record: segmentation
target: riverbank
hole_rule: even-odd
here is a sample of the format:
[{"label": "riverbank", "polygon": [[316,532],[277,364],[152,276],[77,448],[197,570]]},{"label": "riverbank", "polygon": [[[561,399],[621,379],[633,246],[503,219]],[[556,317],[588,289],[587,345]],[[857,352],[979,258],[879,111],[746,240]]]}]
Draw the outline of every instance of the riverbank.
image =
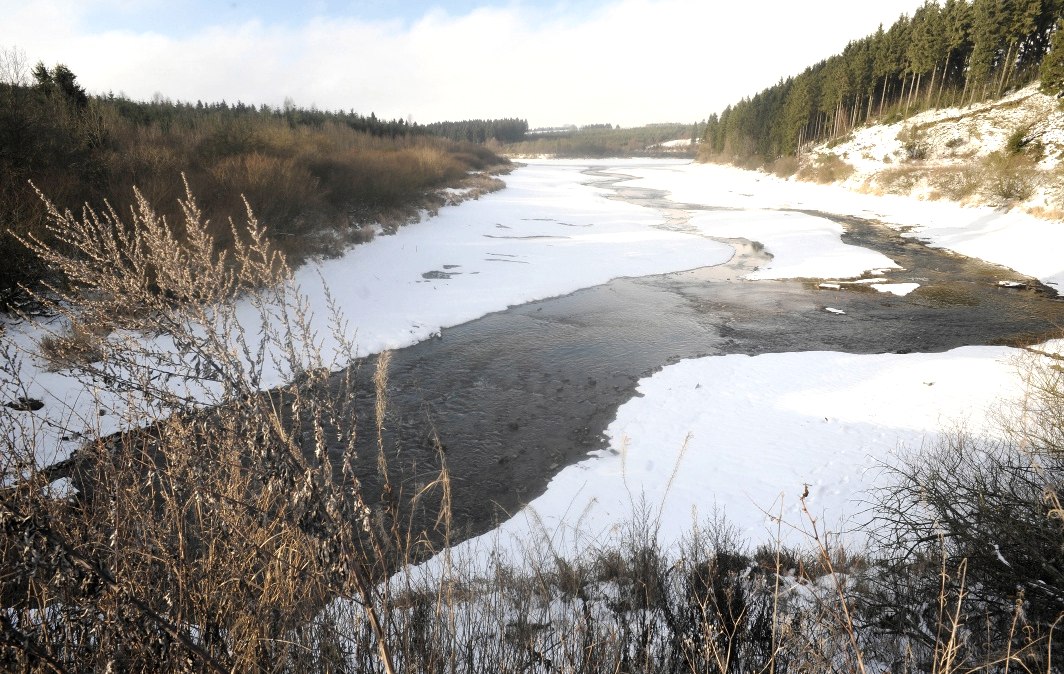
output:
[{"label": "riverbank", "polygon": [[[557,472],[595,450],[598,458],[570,469],[578,475],[612,470],[609,457],[643,455],[655,467],[637,481],[628,473],[630,493],[637,494],[671,471],[673,449],[644,439],[634,446],[616,409],[638,394],[660,367],[696,357],[823,351],[870,353],[944,350],[972,344],[1020,343],[1046,336],[1060,321],[1049,293],[1002,290],[996,283],[1016,277],[1010,270],[976,264],[921,245],[871,222],[846,217],[871,214],[893,223],[921,217],[910,202],[879,199],[856,204],[816,185],[788,193],[755,174],[673,161],[567,162],[534,162],[508,177],[509,187],[350,250],[344,257],[300,270],[296,277],[309,300],[326,354],[330,348],[326,290],[351,323],[359,357],[418,344],[392,358],[396,444],[430,452],[429,427],[440,433],[463,477],[460,510],[471,515],[470,531],[479,532],[545,490],[552,503],[561,504],[547,486]],[[42,464],[60,458],[87,437],[116,431],[107,394],[32,356],[34,327],[10,327],[5,338],[27,353],[4,392],[8,401],[27,396],[45,403],[37,413]],[[716,500],[751,531],[762,528],[763,498],[733,491],[726,499],[720,484],[741,484],[765,467],[744,461],[716,487],[704,481],[699,470],[684,473],[694,481],[676,486],[677,507]],[[703,427],[700,410],[716,409],[721,391],[703,383],[693,392],[645,395],[648,404],[689,411],[688,418],[663,415],[660,422],[685,432]],[[843,469],[837,477],[848,489],[833,487],[831,470],[821,470],[811,482],[823,486],[832,506],[856,498],[862,487]],[[774,360],[781,387],[793,380],[787,372],[822,367],[802,352]],[[976,382],[964,385],[971,409],[994,402],[1000,390]],[[766,440],[735,431],[734,456],[752,455]],[[774,428],[769,404],[751,406],[750,428]],[[889,447],[919,442],[916,435],[898,436],[888,425],[873,434]],[[939,226],[961,228],[970,212],[956,208],[951,217],[935,220]],[[863,462],[882,453],[857,434],[853,437]],[[1018,351],[982,351],[987,362],[1001,364]],[[943,394],[940,417],[951,417],[955,400]],[[555,522],[542,502],[532,503],[542,521]],[[623,493],[609,480],[587,480],[613,493]],[[702,449],[685,454],[697,467],[706,455]],[[280,373],[266,371],[263,385],[279,384]],[[882,291],[903,286],[913,291],[905,297]],[[569,505],[574,486],[556,490]],[[796,449],[795,462],[815,464]],[[658,428],[640,412],[642,426]],[[568,527],[557,519],[550,532]],[[868,284],[846,284],[862,276]]]}]

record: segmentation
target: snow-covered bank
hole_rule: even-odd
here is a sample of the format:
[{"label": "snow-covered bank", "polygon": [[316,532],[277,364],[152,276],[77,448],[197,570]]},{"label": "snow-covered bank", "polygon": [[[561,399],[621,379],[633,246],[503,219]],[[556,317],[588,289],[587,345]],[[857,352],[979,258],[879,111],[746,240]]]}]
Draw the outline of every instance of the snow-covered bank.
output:
[{"label": "snow-covered bank", "polygon": [[[681,361],[640,382],[639,396],[622,406],[608,432],[611,447],[597,456],[561,471],[544,494],[493,534],[463,544],[468,550],[498,546],[514,552],[545,537],[557,551],[570,554],[604,543],[644,502],[660,522],[660,540],[665,546],[676,542],[696,525],[722,512],[750,543],[773,541],[778,534],[789,543],[803,542],[810,522],[801,512],[800,496],[808,489],[807,505],[821,531],[843,532],[866,518],[867,489],[875,485],[882,462],[890,462],[896,453],[932,445],[938,435],[962,423],[972,433],[994,433],[988,411],[1023,393],[1016,366],[1020,351],[1004,347],[967,347],[943,353],[860,355],[819,352],[714,357]],[[782,526],[771,519],[782,514]]]},{"label": "snow-covered bank", "polygon": [[[565,294],[624,276],[652,275],[722,263],[734,254],[730,247],[698,235],[661,229],[661,213],[604,197],[601,190],[584,185],[583,164],[547,165],[524,167],[507,177],[507,189],[441,211],[437,216],[349,250],[343,257],[302,267],[295,276],[308,298],[317,334],[327,359],[336,345],[328,327],[329,313],[325,287],[356,333],[350,336],[362,355],[407,346],[437,334],[443,329],[524,302]],[[9,324],[0,338],[26,353],[16,371],[0,372],[0,403],[27,396],[44,402],[45,407],[30,418],[39,428],[44,463],[59,459],[77,445],[79,434],[116,432],[118,415],[98,415],[97,405],[108,406],[109,397],[72,379],[66,371],[49,371],[45,362],[33,356],[35,340],[45,333],[40,328],[25,324]],[[249,305],[240,310],[242,322],[257,334],[257,311]],[[281,373],[265,372],[263,386],[280,384]]]},{"label": "snow-covered bank", "polygon": [[747,211],[741,212],[710,211],[693,214],[691,224],[707,236],[726,238],[744,238],[762,243],[773,258],[768,263],[745,277],[752,280],[800,278],[850,278],[859,276],[868,270],[898,268],[897,264],[889,258],[877,252],[843,243],[840,238],[844,231],[842,225],[823,218],[795,212],[771,212]]},{"label": "snow-covered bank", "polygon": [[822,185],[782,179],[764,173],[711,164],[656,167],[618,164],[618,170],[635,178],[628,185],[669,191],[669,198],[678,203],[737,209],[803,209],[879,220],[896,227],[912,228],[910,234],[927,240],[934,245],[1005,266],[1049,284],[1064,286],[1064,258],[1057,253],[1064,245],[1064,226],[1023,213],[984,206],[965,207],[953,202],[920,200],[914,197],[860,193],[839,185]]},{"label": "snow-covered bank", "polygon": [[[924,208],[941,208],[942,218],[927,216],[937,227],[965,231],[963,217],[972,213],[956,206],[853,194],[840,189],[780,181],[760,174],[673,161],[620,160],[600,162],[534,162],[507,177],[508,189],[441,211],[441,215],[353,249],[346,256],[299,270],[297,277],[310,299],[320,337],[329,340],[324,285],[357,331],[355,340],[361,354],[413,344],[453,325],[530,300],[565,294],[618,277],[657,274],[722,263],[732,255],[731,248],[707,237],[742,237],[763,243],[774,259],[751,278],[852,278],[870,270],[897,267],[883,255],[840,242],[841,225],[817,215],[773,210],[794,208],[883,219],[920,216]],[[610,450],[562,472],[528,513],[519,514],[502,529],[523,539],[542,525],[549,536],[577,544],[606,535],[644,494],[650,505],[662,504],[663,535],[674,537],[690,525],[693,512],[705,517],[716,505],[753,538],[766,537],[765,511],[784,509],[788,521],[796,522],[796,497],[810,484],[810,508],[832,526],[857,513],[853,505],[870,478],[864,471],[902,445],[917,448],[953,421],[982,418],[983,409],[1014,389],[1017,381],[1007,362],[1014,352],[1003,348],[969,348],[943,354],[860,356],[830,352],[717,357],[681,362],[640,383],[640,396],[622,407],[609,433]],[[27,358],[22,374],[26,390],[4,389],[6,400],[25,394],[45,401],[45,409],[29,419],[57,424],[46,433],[65,434],[72,408],[81,423],[99,425],[102,433],[115,429],[95,413],[95,392]],[[582,171],[591,166],[636,177],[629,184],[667,190],[674,201],[738,210],[692,210],[684,232],[665,228],[662,212],[611,199]],[[29,347],[32,335],[25,326],[11,326],[3,338]],[[1051,248],[1030,240],[1025,250],[1033,257]],[[886,285],[885,290],[901,293],[912,286]]]}]

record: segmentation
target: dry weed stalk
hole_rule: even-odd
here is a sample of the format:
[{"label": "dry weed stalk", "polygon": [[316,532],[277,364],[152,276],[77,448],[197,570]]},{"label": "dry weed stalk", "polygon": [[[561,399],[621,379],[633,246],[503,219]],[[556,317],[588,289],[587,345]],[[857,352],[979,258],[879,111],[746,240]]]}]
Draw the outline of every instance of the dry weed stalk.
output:
[{"label": "dry weed stalk", "polygon": [[[4,489],[0,493],[0,599],[0,664],[28,671],[100,669],[194,671],[341,670],[347,668],[358,624],[368,623],[381,671],[397,671],[381,581],[416,554],[427,541],[410,528],[409,501],[433,496],[391,490],[380,432],[384,420],[387,356],[379,359],[377,420],[384,499],[364,490],[365,463],[357,463],[354,376],[349,369],[334,375],[314,332],[307,300],[293,284],[285,259],[272,248],[249,208],[245,227],[231,225],[230,251],[221,251],[186,186],[180,235],[138,193],[128,221],[109,207],[101,214],[88,209],[80,219],[47,203],[56,246],[29,235],[23,242],[67,280],[37,295],[67,326],[49,336],[56,352],[73,356],[60,364],[98,393],[100,409],[121,416],[123,435],[91,438],[60,468],[37,465],[38,436],[7,412],[3,418]],[[58,498],[41,484],[65,475],[78,492]],[[332,317],[340,354],[353,353],[342,318]],[[353,602],[343,623],[329,607],[338,598]],[[93,358],[76,358],[87,340]],[[266,393],[262,387],[277,380],[289,382]]]}]

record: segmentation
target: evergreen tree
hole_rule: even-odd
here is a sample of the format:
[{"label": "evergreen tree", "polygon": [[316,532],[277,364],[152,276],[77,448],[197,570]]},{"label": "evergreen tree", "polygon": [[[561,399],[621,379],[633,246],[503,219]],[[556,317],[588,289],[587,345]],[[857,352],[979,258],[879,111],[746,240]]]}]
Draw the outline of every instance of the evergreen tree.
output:
[{"label": "evergreen tree", "polygon": [[79,110],[84,109],[88,104],[88,97],[84,89],[77,83],[75,74],[66,66],[58,63],[51,71],[42,62],[38,62],[32,72],[37,87],[49,92],[57,90]]},{"label": "evergreen tree", "polygon": [[782,113],[781,152],[787,154],[799,152],[806,139],[807,130],[813,107],[810,89],[810,71],[808,70],[798,77],[791,86]]},{"label": "evergreen tree", "polygon": [[938,66],[945,58],[946,47],[942,15],[939,6],[929,0],[925,0],[924,4],[915,12],[912,21],[911,38],[906,50],[908,65],[907,70],[913,78],[910,84],[910,92],[906,102],[907,109],[914,96],[919,93],[921,81],[924,75],[930,73],[932,78],[929,93],[934,87],[934,79],[937,75]]},{"label": "evergreen tree", "polygon": [[88,97],[83,87],[78,84],[76,80],[76,75],[66,66],[62,64],[58,64],[52,69],[51,78],[54,83],[67,99],[73,103],[77,109],[84,109],[88,103]]},{"label": "evergreen tree", "polygon": [[1060,97],[1064,97],[1064,19],[1059,19],[1049,43],[1049,50],[1042,62],[1040,73],[1041,88],[1043,92]]},{"label": "evergreen tree", "polygon": [[1000,97],[1012,78],[1021,51],[1028,43],[1038,26],[1038,18],[1042,10],[1043,0],[1011,0],[1003,4],[1002,11],[1005,24],[1003,28],[1005,40],[1007,47],[997,92]]},{"label": "evergreen tree", "polygon": [[38,61],[33,70],[32,75],[37,86],[42,87],[48,86],[51,82],[51,75],[44,63],[40,61]]},{"label": "evergreen tree", "polygon": [[1007,17],[1005,15],[1006,4],[998,0],[974,0],[972,7],[972,20],[971,35],[973,47],[969,65],[968,79],[971,92],[970,100],[974,100],[981,92],[983,96],[1002,59],[1001,54],[1005,36],[1004,29]]},{"label": "evergreen tree", "polygon": [[946,51],[946,58],[940,83],[939,94],[940,99],[947,86],[959,87],[963,86],[966,62],[971,51],[971,20],[970,5],[964,0],[947,0],[942,12],[943,37]]}]

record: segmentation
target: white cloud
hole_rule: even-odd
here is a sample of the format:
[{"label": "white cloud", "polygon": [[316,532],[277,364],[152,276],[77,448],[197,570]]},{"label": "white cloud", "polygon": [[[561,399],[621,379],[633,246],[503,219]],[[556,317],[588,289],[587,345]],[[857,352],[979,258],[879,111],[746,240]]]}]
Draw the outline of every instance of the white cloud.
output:
[{"label": "white cloud", "polygon": [[[205,15],[193,33],[168,37],[163,26],[151,34],[124,31],[88,32],[83,29],[94,3],[53,0],[15,4],[0,0],[5,20],[0,29],[0,45],[23,47],[31,60],[67,63],[90,91],[121,91],[134,98],[149,98],[157,91],[175,99],[279,104],[289,95],[302,105],[349,109],[391,118],[412,115],[419,121],[506,116],[526,117],[533,125],[604,122],[628,125],[659,121],[694,121],[842,49],[848,40],[860,37],[919,5],[918,0],[787,2],[708,2],[704,0],[620,0],[577,15],[518,4],[503,8],[483,8],[458,17],[437,10],[412,23],[317,18],[292,27],[253,22],[221,26]],[[127,6],[130,0],[101,0],[109,8]]]}]

